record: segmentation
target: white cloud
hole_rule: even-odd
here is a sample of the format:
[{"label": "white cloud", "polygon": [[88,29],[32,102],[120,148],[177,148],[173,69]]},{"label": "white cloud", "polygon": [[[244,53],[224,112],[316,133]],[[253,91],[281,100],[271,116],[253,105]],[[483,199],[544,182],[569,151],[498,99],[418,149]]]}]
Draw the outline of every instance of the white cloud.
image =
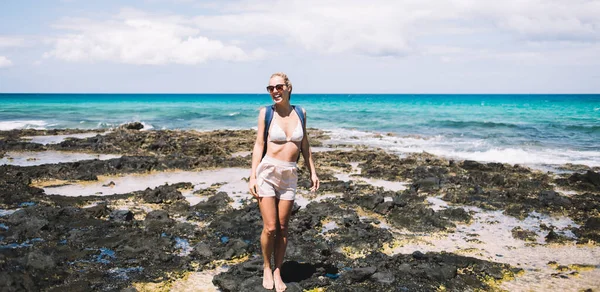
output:
[{"label": "white cloud", "polygon": [[367,55],[404,55],[426,51],[428,44],[421,40],[425,37],[437,36],[441,40],[437,45],[458,45],[453,36],[472,35],[474,39],[483,35],[490,38],[509,36],[514,45],[522,45],[527,41],[600,41],[600,1],[578,0],[516,0],[494,1],[468,0],[407,0],[403,1],[387,0],[359,1],[286,0],[274,1],[250,0],[229,2],[220,15],[198,16],[194,20],[199,27],[223,33],[278,37],[291,45],[299,46],[307,50],[322,53],[353,53]]},{"label": "white cloud", "polygon": [[[354,0],[339,1],[307,0],[242,0],[228,1],[199,2],[209,8],[210,14],[203,14],[200,8],[196,17],[150,15],[134,9],[125,9],[111,19],[98,21],[86,19],[64,20],[55,27],[71,32],[56,38],[53,50],[45,55],[69,61],[111,61],[135,64],[164,64],[168,63],[195,64],[211,60],[245,61],[265,57],[268,49],[272,55],[280,50],[290,52],[299,49],[318,54],[351,54],[371,56],[403,56],[416,54],[435,55],[448,60],[467,54],[473,50],[500,56],[540,56],[534,47],[528,45],[532,42],[576,42],[596,44],[600,39],[600,1],[580,0],[515,0],[493,1],[471,0],[374,0],[370,1]],[[441,52],[440,48],[454,48],[446,54]]]},{"label": "white cloud", "polygon": [[277,38],[289,45],[298,46],[306,50],[325,54],[352,53],[377,56],[398,55],[405,55],[411,53],[413,49],[412,41],[414,34],[411,28],[415,21],[420,17],[418,13],[410,14],[407,8],[389,1],[374,1],[369,3],[360,1],[346,1],[342,3],[330,1],[277,1],[273,2],[257,1],[241,1],[224,8],[225,12],[220,15],[194,17],[194,21],[199,27],[221,33],[237,35],[252,35],[264,38],[268,37]]},{"label": "white cloud", "polygon": [[500,28],[529,40],[545,40],[558,41],[562,40],[583,41],[600,41],[600,1],[578,0],[515,0],[493,1],[461,0],[464,6],[470,7],[470,13],[466,16],[475,17],[487,17]]},{"label": "white cloud", "polygon": [[4,56],[0,56],[0,68],[4,68],[9,67],[13,65],[12,61],[8,59],[8,58]]},{"label": "white cloud", "polygon": [[133,64],[150,64],[154,65],[171,63],[186,64],[197,64],[211,60],[244,61],[260,58],[265,54],[262,50],[245,51],[240,47],[202,36],[199,29],[189,25],[180,17],[154,17],[138,11],[128,9],[123,11],[115,18],[103,21],[97,21],[86,19],[66,19],[57,24],[56,28],[74,32],[57,37],[54,41],[54,49],[44,55],[48,57],[53,57],[69,61],[109,61]]}]

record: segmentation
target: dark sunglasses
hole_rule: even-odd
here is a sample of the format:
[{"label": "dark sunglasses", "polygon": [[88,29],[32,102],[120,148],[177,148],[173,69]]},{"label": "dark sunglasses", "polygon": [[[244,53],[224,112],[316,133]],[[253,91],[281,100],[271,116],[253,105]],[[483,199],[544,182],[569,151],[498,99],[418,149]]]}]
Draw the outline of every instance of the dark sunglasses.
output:
[{"label": "dark sunglasses", "polygon": [[276,89],[277,91],[281,91],[283,90],[283,86],[285,86],[285,84],[278,84],[274,86],[270,86],[272,85],[266,87],[267,91],[270,93],[271,93]]}]

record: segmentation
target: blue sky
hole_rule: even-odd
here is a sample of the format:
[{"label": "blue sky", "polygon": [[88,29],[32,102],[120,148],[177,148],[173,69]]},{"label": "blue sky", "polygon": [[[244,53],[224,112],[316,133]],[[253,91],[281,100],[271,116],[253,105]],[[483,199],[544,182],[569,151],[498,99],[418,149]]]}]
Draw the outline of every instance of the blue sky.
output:
[{"label": "blue sky", "polygon": [[307,0],[267,1],[257,0],[235,1],[153,0],[126,1],[60,0],[29,1],[2,0],[0,4],[0,92],[247,93],[263,92],[271,72],[284,71],[290,76],[296,93],[599,93],[600,87],[600,0],[403,0],[343,1]]}]

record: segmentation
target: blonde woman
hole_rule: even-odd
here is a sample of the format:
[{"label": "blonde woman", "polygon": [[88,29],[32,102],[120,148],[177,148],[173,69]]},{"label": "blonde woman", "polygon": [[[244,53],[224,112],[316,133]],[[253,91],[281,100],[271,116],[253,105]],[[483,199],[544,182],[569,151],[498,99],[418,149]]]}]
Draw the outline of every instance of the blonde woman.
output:
[{"label": "blonde woman", "polygon": [[[261,236],[261,245],[264,262],[263,288],[284,291],[286,286],[281,277],[281,268],[287,245],[288,225],[295,197],[298,177],[296,163],[301,153],[309,170],[312,184],[311,189],[312,193],[318,190],[319,184],[306,131],[306,111],[300,107],[291,105],[292,84],[285,73],[276,73],[271,76],[267,89],[274,104],[261,109],[258,118],[258,131],[252,155],[252,167],[249,183],[250,192],[258,201],[263,221],[263,230]],[[271,265],[271,256],[274,256],[274,265]]]}]

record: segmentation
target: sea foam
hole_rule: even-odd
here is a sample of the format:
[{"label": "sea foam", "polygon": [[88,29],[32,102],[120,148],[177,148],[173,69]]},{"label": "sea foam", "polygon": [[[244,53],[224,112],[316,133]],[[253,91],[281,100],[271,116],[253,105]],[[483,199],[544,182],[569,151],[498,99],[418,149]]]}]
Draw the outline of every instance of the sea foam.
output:
[{"label": "sea foam", "polygon": [[439,135],[432,136],[416,135],[399,136],[345,129],[328,130],[328,134],[332,139],[329,143],[338,144],[364,145],[383,149],[398,154],[426,152],[451,159],[468,160],[473,160],[485,162],[495,162],[526,165],[537,168],[544,168],[550,165],[560,165],[568,163],[588,165],[592,167],[600,166],[600,151],[586,151],[566,149],[544,148],[533,146],[501,146],[491,144],[488,140],[462,137],[446,137]]},{"label": "sea foam", "polygon": [[20,121],[0,121],[0,130],[4,131],[18,129],[36,129],[41,130],[45,129],[45,126],[47,126],[47,122],[42,120],[24,120]]}]

